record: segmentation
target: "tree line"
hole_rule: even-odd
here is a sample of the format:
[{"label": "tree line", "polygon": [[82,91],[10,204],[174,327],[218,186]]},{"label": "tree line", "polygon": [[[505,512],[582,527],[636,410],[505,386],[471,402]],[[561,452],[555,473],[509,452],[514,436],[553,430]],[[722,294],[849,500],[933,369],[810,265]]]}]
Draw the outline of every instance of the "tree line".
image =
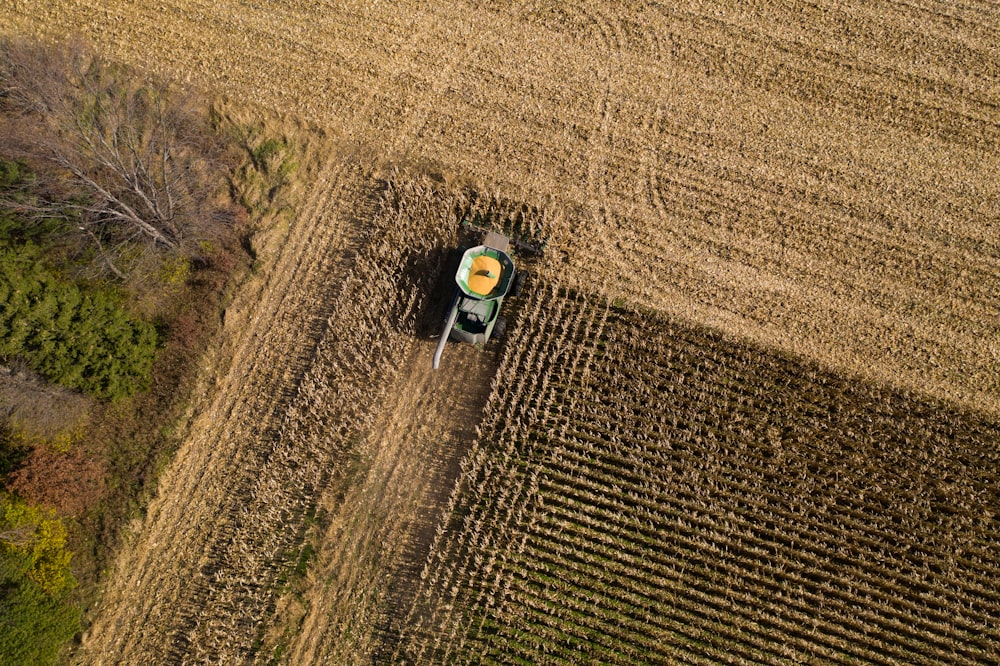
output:
[{"label": "tree line", "polygon": [[[185,282],[194,267],[208,263],[219,244],[231,240],[236,217],[225,177],[233,168],[233,153],[202,98],[99,56],[78,42],[54,45],[9,38],[0,40],[0,368],[25,367],[46,380],[86,394],[101,402],[117,402],[146,388],[168,318],[156,308],[163,293]],[[0,490],[0,663],[54,663],[64,645],[80,628],[81,612],[70,596],[75,584],[62,520],[50,509],[34,506],[7,488]],[[0,402],[0,475],[10,472],[24,446],[12,425],[12,408]]]}]

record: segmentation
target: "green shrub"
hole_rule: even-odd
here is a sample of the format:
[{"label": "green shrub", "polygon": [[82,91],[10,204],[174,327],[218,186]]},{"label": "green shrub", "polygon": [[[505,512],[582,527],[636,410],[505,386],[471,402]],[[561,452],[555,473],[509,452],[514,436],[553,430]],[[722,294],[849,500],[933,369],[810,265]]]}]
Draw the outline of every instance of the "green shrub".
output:
[{"label": "green shrub", "polygon": [[121,307],[119,298],[110,290],[86,289],[60,279],[47,268],[38,250],[31,243],[14,250],[0,250],[0,357],[23,359],[38,373],[60,385],[81,390],[102,399],[113,400],[130,395],[146,386],[155,353],[156,335],[154,325],[129,316]]},{"label": "green shrub", "polygon": [[189,278],[191,271],[191,262],[186,256],[180,255],[174,255],[163,260],[160,266],[159,275],[159,282],[167,289],[176,288],[183,284]]},{"label": "green shrub", "polygon": [[36,583],[22,576],[8,576],[6,562],[0,564],[0,665],[21,666],[28,664],[57,664],[62,647],[80,630],[81,610],[59,598],[46,594]]},{"label": "green shrub", "polygon": [[53,512],[29,505],[7,493],[0,493],[0,552],[7,556],[8,561],[17,563],[20,572],[39,586],[46,594],[58,595],[75,587],[75,582],[69,568],[71,554],[66,548],[66,532],[62,522]]},{"label": "green shrub", "polygon": [[80,628],[82,611],[68,601],[68,593],[77,584],[69,569],[70,552],[65,549],[66,534],[62,522],[51,512],[27,505],[14,497],[0,493],[0,664],[51,664],[57,661],[62,648]]}]

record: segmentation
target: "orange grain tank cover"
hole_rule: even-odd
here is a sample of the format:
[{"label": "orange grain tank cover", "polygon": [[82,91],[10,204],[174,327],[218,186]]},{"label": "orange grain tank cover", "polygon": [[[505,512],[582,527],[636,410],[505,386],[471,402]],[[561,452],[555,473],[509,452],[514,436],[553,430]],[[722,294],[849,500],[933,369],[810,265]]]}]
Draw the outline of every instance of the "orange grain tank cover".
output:
[{"label": "orange grain tank cover", "polygon": [[485,296],[489,294],[495,287],[499,281],[502,268],[500,262],[495,258],[485,255],[480,255],[473,258],[470,269],[468,283],[470,290],[477,294]]}]

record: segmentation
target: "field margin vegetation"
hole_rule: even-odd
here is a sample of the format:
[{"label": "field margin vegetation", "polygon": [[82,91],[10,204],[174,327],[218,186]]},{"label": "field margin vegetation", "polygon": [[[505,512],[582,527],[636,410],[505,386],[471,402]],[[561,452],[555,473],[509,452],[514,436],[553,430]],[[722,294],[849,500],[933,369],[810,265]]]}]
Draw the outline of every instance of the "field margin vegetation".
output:
[{"label": "field margin vegetation", "polygon": [[[3,235],[3,321],[0,330],[0,464],[5,512],[0,518],[0,547],[5,585],[18,593],[5,599],[5,610],[13,627],[0,647],[0,663],[49,663],[66,656],[99,597],[101,581],[129,528],[156,492],[158,477],[184,436],[191,419],[190,402],[220,359],[213,351],[235,293],[262,265],[261,249],[293,212],[292,184],[303,142],[295,127],[158,81],[140,71],[99,60],[83,43],[46,44],[6,38],[0,46],[8,61],[0,69],[4,92],[0,97],[0,231]],[[120,139],[133,142],[127,151],[147,160],[126,165],[141,170],[146,163],[161,170],[147,182],[174,211],[150,208],[147,213],[175,232],[172,241],[139,232],[144,220],[122,220],[122,211],[146,194],[128,184],[103,157],[80,149],[80,145],[110,146]],[[40,547],[62,566],[61,585],[42,585],[35,574]],[[60,145],[60,127],[81,128],[80,113],[92,124],[90,137],[74,132]],[[41,90],[22,90],[34,70]],[[43,101],[62,92],[68,100],[58,107]],[[123,188],[114,196],[102,177]],[[110,130],[100,114],[116,116]],[[122,356],[132,345],[136,361]],[[183,176],[168,163],[177,160]]]}]

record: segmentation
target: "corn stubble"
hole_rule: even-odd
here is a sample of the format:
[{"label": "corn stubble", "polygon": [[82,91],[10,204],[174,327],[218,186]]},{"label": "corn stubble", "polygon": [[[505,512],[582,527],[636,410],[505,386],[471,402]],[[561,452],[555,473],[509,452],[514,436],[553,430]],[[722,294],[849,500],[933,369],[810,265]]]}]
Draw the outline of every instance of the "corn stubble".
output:
[{"label": "corn stubble", "polygon": [[915,7],[890,3],[766,3],[750,7],[726,0],[677,6],[589,1],[566,6],[534,3],[269,3],[265,12],[234,2],[183,2],[138,8],[123,2],[22,3],[0,21],[0,28],[53,35],[83,31],[105,51],[128,62],[183,76],[245,102],[286,112],[349,136],[376,154],[431,163],[523,202],[558,202],[568,225],[551,231],[567,238],[568,270],[581,285],[600,284],[605,292],[782,350],[812,357],[839,370],[1000,412],[1000,338],[991,323],[1000,286],[994,223],[1000,216],[1000,120],[997,109],[998,18],[988,4]]},{"label": "corn stubble", "polygon": [[[606,3],[271,2],[266,13],[236,2],[111,3],[19,3],[0,27],[52,35],[81,30],[122,60],[180,73],[245,103],[280,109],[350,137],[371,152],[470,179],[490,202],[525,201],[541,211],[552,251],[505,349],[482,424],[450,498],[410,604],[387,618],[381,658],[411,663],[490,660],[541,663],[800,663],[807,660],[888,663],[996,663],[1000,648],[996,443],[1000,437],[1000,339],[995,325],[1000,278],[995,224],[1000,215],[1000,116],[997,109],[1000,16],[990,4],[798,2]],[[449,245],[456,211],[470,211],[469,193],[396,176],[340,292],[325,291],[290,259],[276,268],[274,291],[293,294],[291,305],[263,312],[273,345],[251,368],[277,367],[294,358],[295,376],[257,386],[252,413],[283,413],[274,391],[288,391],[291,409],[264,430],[279,433],[274,456],[305,475],[253,480],[253,494],[230,478],[203,477],[274,519],[232,528],[259,578],[237,581],[238,565],[204,547],[227,601],[206,607],[198,596],[182,612],[189,622],[178,629],[166,608],[182,593],[153,574],[124,576],[107,602],[138,605],[137,616],[172,638],[173,654],[245,661],[256,618],[274,598],[265,549],[291,544],[305,496],[331,472],[279,447],[321,441],[317,460],[335,460],[376,417],[379,391],[427,302],[427,285],[395,274],[423,250]],[[309,265],[334,260],[325,231],[299,237],[287,254]],[[124,571],[155,571],[155,558],[124,559]],[[362,298],[391,314],[392,333],[371,333],[383,323]],[[303,311],[319,322],[313,332],[289,333]],[[162,561],[185,560],[181,546],[159,552]],[[245,457],[247,470],[268,469],[266,458]],[[137,601],[128,584],[163,595]],[[192,494],[197,489],[167,480],[167,492]],[[221,391],[241,392],[237,377]],[[163,523],[183,521],[179,507]]]}]

